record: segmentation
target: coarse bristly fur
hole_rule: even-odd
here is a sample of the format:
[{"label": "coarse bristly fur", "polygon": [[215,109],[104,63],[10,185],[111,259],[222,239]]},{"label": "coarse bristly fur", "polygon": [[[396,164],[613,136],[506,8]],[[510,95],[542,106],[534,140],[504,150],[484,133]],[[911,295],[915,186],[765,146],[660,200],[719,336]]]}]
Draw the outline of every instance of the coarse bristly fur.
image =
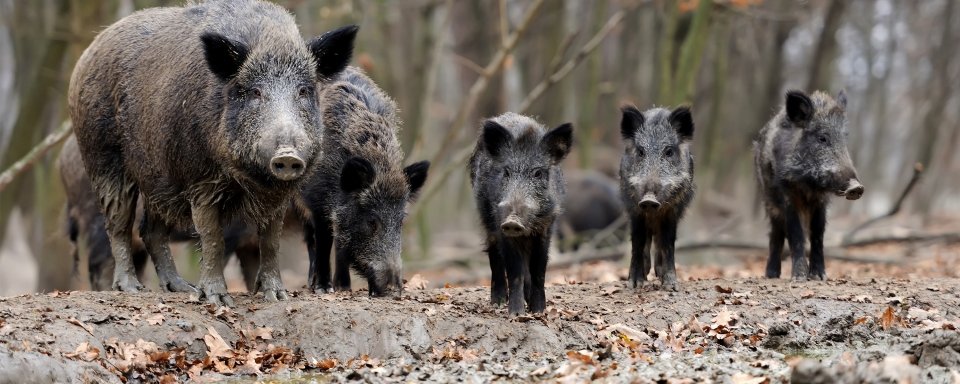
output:
[{"label": "coarse bristly fur", "polygon": [[[395,102],[357,68],[349,67],[321,96],[325,134],[322,146],[323,156],[315,175],[304,188],[304,197],[313,217],[305,226],[304,234],[310,253],[310,286],[315,291],[350,290],[350,266],[367,279],[371,295],[378,296],[393,288],[397,294],[402,290],[402,228],[408,204],[412,203],[427,177],[429,163],[425,161],[402,167],[404,158],[398,137],[400,123]],[[331,286],[329,256],[332,245],[336,251],[336,272]]]},{"label": "coarse bristly fur", "polygon": [[[785,105],[760,131],[754,144],[756,174],[767,214],[770,221],[770,250],[765,276],[772,278],[779,277],[784,240],[789,243],[793,262],[792,276],[795,280],[826,279],[823,249],[823,236],[826,226],[826,212],[830,193],[844,196],[849,200],[859,199],[864,190],[847,149],[846,95],[841,91],[836,98],[819,91],[809,96],[801,91],[788,91],[785,97]],[[809,265],[806,258],[804,228],[807,227],[811,246]]]},{"label": "coarse bristly fur", "polygon": [[572,124],[563,124],[549,131],[541,124],[529,117],[513,113],[506,113],[484,121],[481,133],[468,166],[475,199],[486,235],[487,250],[492,272],[491,300],[494,305],[500,305],[507,301],[510,314],[522,314],[527,303],[531,312],[542,312],[545,307],[545,294],[544,287],[549,245],[556,217],[561,213],[561,203],[564,197],[564,179],[559,163],[570,151],[572,144]]},{"label": "coarse bristly fur", "polygon": [[[261,264],[257,287],[270,299],[285,298],[275,258],[283,211],[291,196],[297,193],[305,174],[317,158],[322,130],[317,89],[349,63],[356,27],[341,28],[304,44],[291,14],[277,5],[257,0],[220,0],[179,7],[146,9],[132,14],[102,31],[79,59],[71,80],[68,103],[85,166],[101,203],[116,265],[113,288],[131,292],[143,289],[129,261],[134,208],[141,192],[145,200],[144,242],[156,266],[163,290],[197,292],[214,304],[231,304],[220,265],[224,224],[232,220],[247,221],[259,228],[261,239]],[[200,235],[204,254],[198,290],[183,280],[174,268],[167,243],[171,229],[188,227],[192,223]]]},{"label": "coarse bristly fur", "polygon": [[694,175],[694,158],[691,149],[694,129],[691,111],[688,107],[679,107],[673,110],[656,108],[641,112],[635,106],[624,106],[622,110],[621,131],[625,150],[621,159],[620,172],[621,195],[631,222],[632,259],[629,276],[633,287],[641,286],[651,268],[650,249],[653,245],[657,251],[653,270],[665,289],[677,290],[678,284],[675,268],[674,250],[678,225],[695,192]]}]

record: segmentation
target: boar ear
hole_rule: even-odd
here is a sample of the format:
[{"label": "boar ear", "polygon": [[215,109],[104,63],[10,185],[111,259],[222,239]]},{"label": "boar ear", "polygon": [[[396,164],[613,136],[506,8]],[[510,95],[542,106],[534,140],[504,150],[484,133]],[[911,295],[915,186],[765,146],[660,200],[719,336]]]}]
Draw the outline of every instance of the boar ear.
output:
[{"label": "boar ear", "polygon": [[498,123],[492,120],[486,120],[483,124],[482,138],[485,150],[494,158],[498,157],[509,144],[512,139],[512,136],[508,130]]},{"label": "boar ear", "polygon": [[845,90],[841,90],[837,95],[837,96],[836,100],[841,109],[846,110],[847,104],[847,96]]},{"label": "boar ear", "polygon": [[572,143],[572,131],[573,127],[571,123],[565,123],[548,132],[541,141],[542,144],[550,155],[554,163],[558,163],[568,154],[571,149]]},{"label": "boar ear", "polygon": [[794,90],[786,92],[786,110],[788,119],[795,123],[802,123],[807,121],[812,117],[814,109],[812,101],[807,95],[800,91]]},{"label": "boar ear", "polygon": [[424,184],[427,178],[429,168],[430,164],[429,161],[419,161],[404,168],[404,173],[410,188],[410,200],[414,200],[416,197],[420,189]]},{"label": "boar ear", "polygon": [[628,140],[632,140],[640,127],[644,123],[645,119],[642,113],[635,107],[631,105],[625,105],[621,107],[622,115],[621,126],[620,128],[623,139]]},{"label": "boar ear", "polygon": [[682,106],[673,110],[670,115],[669,118],[671,125],[676,131],[681,140],[686,141],[693,139],[694,129],[694,124],[691,111],[688,106]]},{"label": "boar ear", "polygon": [[351,157],[343,166],[340,180],[341,188],[344,192],[350,193],[360,191],[366,189],[373,183],[375,176],[375,171],[371,163],[364,159],[357,157]]},{"label": "boar ear", "polygon": [[237,73],[245,61],[249,52],[248,46],[240,42],[232,40],[220,34],[211,32],[206,32],[201,35],[201,40],[203,44],[205,59],[210,70],[219,78],[224,81],[232,79]]},{"label": "boar ear", "polygon": [[346,68],[352,57],[354,46],[354,41],[359,28],[356,24],[329,31],[309,42],[308,47],[312,53],[317,64],[317,72],[319,76],[325,80],[334,77]]}]

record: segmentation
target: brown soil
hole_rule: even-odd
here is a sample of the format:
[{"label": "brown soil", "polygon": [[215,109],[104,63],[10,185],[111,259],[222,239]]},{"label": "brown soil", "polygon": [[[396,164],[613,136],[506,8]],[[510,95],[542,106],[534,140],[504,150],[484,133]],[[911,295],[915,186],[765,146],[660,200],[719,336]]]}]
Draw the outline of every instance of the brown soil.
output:
[{"label": "brown soil", "polygon": [[744,279],[711,279],[683,282],[679,292],[660,291],[654,283],[639,290],[627,289],[625,282],[560,284],[547,287],[548,311],[543,315],[514,318],[488,304],[488,287],[407,290],[402,300],[368,298],[364,292],[322,295],[299,292],[288,302],[262,303],[262,297],[237,294],[237,307],[224,312],[178,294],[95,292],[63,292],[0,298],[0,382],[168,382],[265,376],[282,381],[366,378],[372,381],[486,381],[496,379],[554,379],[578,381],[593,379],[664,381],[686,379],[749,383],[796,381],[845,382],[873,381],[952,382],[960,369],[960,337],[955,329],[960,312],[960,282],[954,279],[923,278],[909,279],[876,278],[797,283],[786,280]]}]

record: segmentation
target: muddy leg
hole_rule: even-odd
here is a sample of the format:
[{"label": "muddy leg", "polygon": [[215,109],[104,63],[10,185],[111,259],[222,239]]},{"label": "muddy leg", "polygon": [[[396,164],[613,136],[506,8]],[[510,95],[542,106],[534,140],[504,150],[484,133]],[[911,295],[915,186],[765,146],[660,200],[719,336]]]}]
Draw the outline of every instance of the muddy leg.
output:
[{"label": "muddy leg", "polygon": [[347,253],[341,249],[336,249],[336,260],[334,278],[334,289],[337,291],[344,291],[348,292],[351,291],[350,273],[349,268],[350,268],[351,260]]},{"label": "muddy leg", "polygon": [[[317,293],[333,292],[333,286],[331,282],[330,254],[333,241],[333,232],[328,217],[317,211],[314,215],[313,235],[315,242],[313,253],[316,261],[312,261],[314,278],[311,282],[311,289]],[[349,282],[346,288],[349,289]],[[340,263],[338,259],[338,268]]]},{"label": "muddy leg", "polygon": [[529,263],[531,284],[529,298],[528,300],[530,311],[534,313],[542,313],[545,309],[545,276],[548,258],[550,236],[548,235],[543,239],[535,239],[531,251],[528,263]]},{"label": "muddy leg", "polygon": [[259,232],[260,244],[260,266],[256,286],[258,292],[263,292],[266,300],[269,301],[288,300],[288,295],[283,286],[281,279],[278,260],[278,254],[280,238],[283,224],[283,211],[277,215]]},{"label": "muddy leg", "polygon": [[147,252],[153,260],[161,290],[169,292],[182,292],[199,293],[198,289],[186,281],[179,275],[169,249],[169,227],[162,222],[161,218],[145,210],[141,231],[141,235]]},{"label": "muddy leg", "polygon": [[777,215],[771,213],[769,219],[770,223],[769,242],[769,252],[765,274],[767,278],[779,278],[781,274],[782,255],[786,233],[785,228],[785,221],[784,217]]},{"label": "muddy leg", "polygon": [[[139,191],[136,185],[122,175],[93,181],[100,200],[100,205],[105,217],[105,226],[110,242],[111,252],[115,261],[112,286],[113,289],[128,292],[137,292],[145,289],[137,277],[133,257],[132,231],[137,200],[139,196]],[[91,172],[91,179],[95,174]],[[117,174],[115,170],[112,174]]]},{"label": "muddy leg", "polygon": [[650,270],[651,264],[649,249],[649,233],[642,217],[631,216],[631,241],[632,245],[631,254],[631,261],[629,273],[629,280],[633,288],[640,286],[646,281],[646,277]]},{"label": "muddy leg", "polygon": [[491,280],[491,304],[494,306],[499,306],[507,303],[507,292],[506,269],[501,251],[499,242],[495,236],[489,236],[490,240],[488,241],[487,250],[492,275]]},{"label": "muddy leg", "polygon": [[256,292],[256,282],[260,266],[260,253],[258,244],[244,244],[237,247],[235,251],[235,254],[239,262],[247,291],[252,293]]},{"label": "muddy leg", "polygon": [[805,252],[805,239],[804,232],[799,214],[794,207],[788,206],[785,211],[786,227],[785,225],[787,241],[790,247],[792,258],[792,279],[798,281],[803,281],[807,280],[809,272],[809,267]]},{"label": "muddy leg", "polygon": [[513,315],[525,314],[524,273],[524,268],[523,264],[526,258],[516,250],[513,244],[502,244],[500,248],[505,262],[509,298],[508,301],[509,313]]},{"label": "muddy leg", "polygon": [[661,222],[660,231],[657,237],[657,268],[660,272],[660,276],[662,288],[666,290],[677,291],[679,287],[675,266],[674,251],[678,221],[667,218]]},{"label": "muddy leg", "polygon": [[223,263],[224,243],[223,226],[217,208],[213,206],[199,205],[192,205],[192,212],[193,222],[200,237],[202,256],[200,270],[200,279],[198,283],[202,297],[206,297],[207,301],[218,306],[234,307],[234,301],[227,292],[226,284],[223,274]]},{"label": "muddy leg", "polygon": [[809,236],[811,246],[810,255],[810,278],[818,280],[826,280],[825,265],[823,243],[823,237],[826,225],[826,206],[817,206],[812,209],[809,228],[810,233]]}]

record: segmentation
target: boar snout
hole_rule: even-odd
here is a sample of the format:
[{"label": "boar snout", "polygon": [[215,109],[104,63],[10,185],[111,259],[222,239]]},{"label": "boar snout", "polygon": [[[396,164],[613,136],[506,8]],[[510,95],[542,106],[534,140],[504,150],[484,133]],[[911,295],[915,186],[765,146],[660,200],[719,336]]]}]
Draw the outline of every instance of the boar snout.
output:
[{"label": "boar snout", "polygon": [[519,218],[514,215],[510,215],[500,226],[501,230],[506,236],[511,237],[521,236],[527,232],[528,232],[527,228],[520,222]]},{"label": "boar snout", "polygon": [[646,193],[642,199],[639,203],[640,207],[645,210],[655,210],[659,208],[661,204],[655,196],[651,193]]},{"label": "boar snout", "polygon": [[294,149],[287,147],[278,149],[270,160],[270,170],[273,175],[280,180],[287,181],[295,180],[301,177],[305,171],[305,162],[297,153]]},{"label": "boar snout", "polygon": [[841,194],[846,197],[847,200],[856,200],[860,198],[863,194],[865,189],[858,179],[852,178],[854,179],[850,179],[845,189]]}]

